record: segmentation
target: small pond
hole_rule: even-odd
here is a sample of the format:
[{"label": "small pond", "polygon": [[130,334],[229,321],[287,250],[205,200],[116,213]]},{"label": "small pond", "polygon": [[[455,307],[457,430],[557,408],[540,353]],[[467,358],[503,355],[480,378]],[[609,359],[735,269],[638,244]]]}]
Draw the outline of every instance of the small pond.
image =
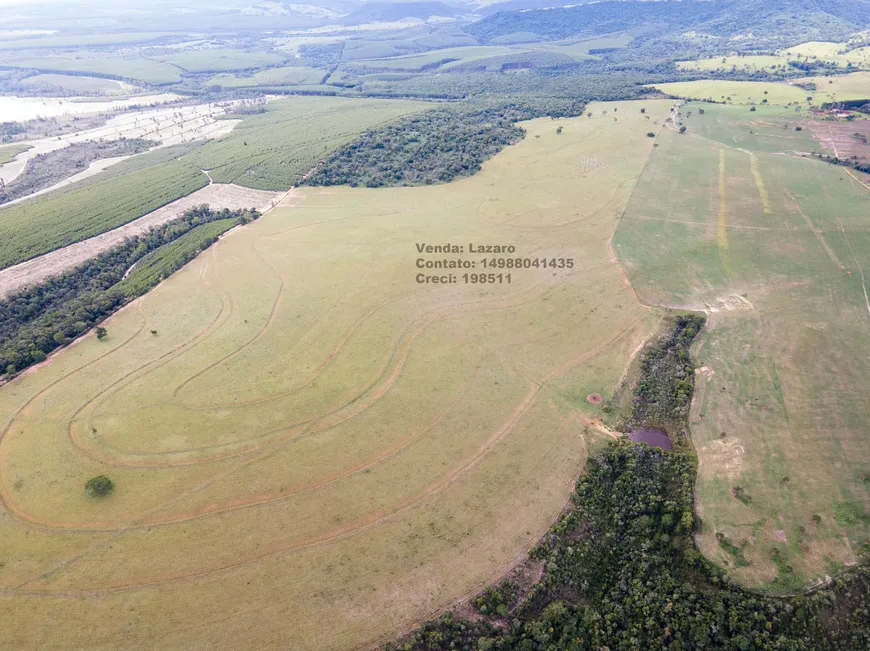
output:
[{"label": "small pond", "polygon": [[653,428],[638,428],[629,433],[628,438],[633,441],[646,443],[651,446],[667,450],[671,450],[673,445],[664,429]]}]

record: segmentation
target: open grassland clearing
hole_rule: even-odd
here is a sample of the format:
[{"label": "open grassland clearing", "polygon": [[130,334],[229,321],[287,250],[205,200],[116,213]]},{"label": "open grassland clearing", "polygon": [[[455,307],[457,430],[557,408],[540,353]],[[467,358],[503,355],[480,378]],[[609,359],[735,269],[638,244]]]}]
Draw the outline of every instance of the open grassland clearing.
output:
[{"label": "open grassland clearing", "polygon": [[183,51],[178,53],[157,57],[157,59],[188,72],[194,73],[228,71],[258,68],[271,65],[279,65],[285,61],[286,57],[274,53],[227,48],[214,48]]},{"label": "open grassland clearing", "polygon": [[818,91],[822,93],[832,102],[866,99],[870,100],[870,72],[857,72],[849,74],[824,77],[814,77],[798,80],[801,83],[814,83],[817,87]]},{"label": "open grassland clearing", "polygon": [[854,561],[870,525],[870,441],[867,437],[870,400],[865,389],[870,378],[870,305],[867,300],[865,275],[870,267],[870,224],[867,208],[870,190],[854,181],[846,169],[783,153],[801,146],[787,141],[776,149],[777,130],[790,137],[807,137],[807,130],[796,134],[786,112],[779,118],[772,107],[736,120],[739,108],[691,104],[680,110],[696,112],[685,122],[688,132],[664,131],[633,195],[615,238],[616,249],[638,294],[647,303],[707,310],[710,319],[695,349],[698,366],[690,426],[698,456],[697,505],[703,525],[699,540],[702,551],[746,583],[782,591],[795,591]]},{"label": "open grassland clearing", "polygon": [[89,77],[74,75],[46,74],[39,74],[23,79],[21,83],[26,86],[41,88],[45,87],[52,88],[58,88],[64,91],[83,94],[118,95],[125,95],[137,91],[135,87],[121,81],[94,77]]},{"label": "open grassland clearing", "polygon": [[172,64],[138,56],[113,56],[99,53],[78,51],[74,54],[64,55],[48,55],[35,58],[28,55],[23,57],[14,55],[3,57],[2,64],[10,67],[21,68],[30,68],[44,72],[58,73],[69,72],[91,73],[135,80],[157,85],[165,85],[180,82],[182,69]]},{"label": "open grassland clearing", "polygon": [[455,71],[471,68],[497,71],[508,67],[537,67],[542,68],[564,66],[593,57],[588,52],[597,48],[612,47],[617,49],[632,38],[626,34],[625,38],[597,39],[578,41],[562,41],[538,44],[470,46],[432,50],[421,54],[356,60],[348,62],[352,68],[417,72],[426,70]]},{"label": "open grassland clearing", "polygon": [[840,67],[847,68],[851,62],[853,68],[870,68],[870,47],[863,47],[851,49],[844,43],[830,42],[821,42],[815,41],[802,44],[785,50],[783,54],[793,60],[818,61],[835,64]]},{"label": "open grassland clearing", "polygon": [[0,50],[45,49],[86,47],[91,46],[116,46],[132,44],[141,44],[167,37],[175,36],[172,32],[126,32],[122,33],[102,33],[71,35],[64,35],[50,34],[27,38],[11,39],[0,39]]},{"label": "open grassland clearing", "polygon": [[[179,273],[105,323],[109,337],[85,339],[0,389],[0,492],[5,510],[0,529],[5,548],[16,551],[0,568],[0,646],[25,647],[40,642],[60,648],[221,646],[230,638],[235,648],[351,649],[394,635],[497,577],[534,543],[561,510],[590,447],[604,436],[593,427],[603,408],[582,398],[594,392],[609,397],[633,353],[659,324],[660,314],[638,305],[609,247],[610,236],[653,145],[637,102],[591,106],[596,117],[525,122],[529,137],[487,162],[480,174],[449,185],[386,189],[304,188],[254,224],[235,230]],[[574,267],[516,269],[509,284],[417,284],[416,275],[451,271],[418,269],[416,260],[466,259],[482,264],[468,243],[514,245],[514,257],[574,259]],[[105,499],[87,498],[82,483],[98,473],[110,476],[116,489]],[[422,255],[416,245],[451,243],[465,247],[465,254]],[[648,115],[663,121],[670,103],[645,101]],[[54,626],[39,629],[50,612]]]},{"label": "open grassland clearing", "polygon": [[742,104],[760,104],[765,103],[779,105],[797,105],[807,108],[813,103],[819,105],[830,100],[830,96],[821,88],[817,91],[809,91],[783,82],[756,82],[721,80],[698,80],[698,81],[655,84],[655,88],[669,95],[676,97],[709,101],[719,103]]},{"label": "open grassland clearing", "polygon": [[215,182],[234,183],[248,187],[267,190],[287,190],[331,152],[365,130],[392,120],[406,114],[423,110],[434,105],[417,102],[317,97],[295,97],[267,103],[265,113],[246,116],[230,135],[221,140],[206,144],[201,150],[185,158],[190,164],[209,171]]},{"label": "open grassland clearing", "polygon": [[217,75],[208,80],[207,85],[219,85],[225,88],[248,87],[254,86],[273,85],[319,84],[328,72],[324,70],[308,67],[278,67],[261,71],[249,76],[236,76],[228,74]]},{"label": "open grassland clearing", "polygon": [[749,72],[793,72],[798,69],[792,64],[809,64],[820,63],[831,64],[844,69],[870,69],[870,47],[849,49],[845,43],[825,42],[808,42],[782,51],[772,55],[736,55],[711,57],[695,60],[677,62],[680,68],[687,70],[728,72],[734,70]]},{"label": "open grassland clearing", "polygon": [[457,61],[467,63],[475,60],[520,53],[527,52],[529,48],[518,48],[506,46],[468,46],[464,47],[448,48],[429,51],[424,53],[380,59],[362,59],[353,61],[353,66],[377,69],[403,71],[418,71],[430,68],[436,68],[444,63]]},{"label": "open grassland clearing", "polygon": [[11,145],[4,145],[0,146],[0,165],[13,161],[18,155],[30,149],[33,146],[29,144],[13,144]]},{"label": "open grassland clearing", "polygon": [[161,225],[179,217],[190,208],[205,204],[217,211],[225,208],[232,210],[255,208],[262,213],[271,208],[284,194],[257,190],[229,184],[210,184],[180,199],[176,200],[129,223],[85,240],[50,252],[28,261],[0,270],[0,299],[26,286],[32,286],[53,276],[71,269],[131,237],[147,232],[151,228]]}]

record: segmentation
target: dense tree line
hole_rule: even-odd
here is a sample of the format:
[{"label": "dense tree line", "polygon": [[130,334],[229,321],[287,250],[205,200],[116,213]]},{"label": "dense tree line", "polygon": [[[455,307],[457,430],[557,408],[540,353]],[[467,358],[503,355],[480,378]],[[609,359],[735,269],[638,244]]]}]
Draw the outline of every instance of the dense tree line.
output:
[{"label": "dense tree line", "polygon": [[853,158],[851,159],[843,159],[838,157],[817,153],[815,155],[822,160],[831,164],[843,166],[852,168],[864,173],[870,174],[870,163],[863,163]]},{"label": "dense tree line", "polygon": [[220,220],[235,218],[237,224],[260,217],[255,210],[233,211],[228,210],[212,211],[207,205],[189,209],[182,217],[125,241],[72,270],[10,296],[0,302],[0,376],[14,374],[33,364],[45,360],[48,354],[91,329],[131,299],[143,293],[193,258],[199,251],[190,251],[185,257],[173,256],[161,274],[152,274],[153,279],[148,285],[136,284],[138,294],[133,294],[117,286],[130,268],[145,257],[178,239],[199,226]]},{"label": "dense tree line", "polygon": [[[541,110],[532,106],[514,104],[495,108],[469,109],[441,108],[403,118],[365,133],[361,137],[332,154],[305,182],[310,185],[358,185],[370,187],[440,183],[471,175],[480,170],[483,162],[506,147],[522,139],[524,132],[515,122],[540,116]],[[577,104],[563,107],[565,111],[575,113],[582,111],[583,105]]]},{"label": "dense tree line", "polygon": [[[490,589],[472,602],[486,618],[472,622],[447,614],[421,628],[402,641],[386,646],[391,650],[539,651],[694,650],[866,651],[870,646],[870,566],[865,555],[860,565],[823,587],[795,597],[770,597],[737,586],[721,570],[707,562],[694,546],[693,535],[698,523],[691,508],[696,459],[687,440],[667,451],[622,439],[589,460],[585,474],[579,480],[567,512],[531,554],[546,563],[542,580],[517,604],[515,585]],[[671,334],[645,355],[636,406],[649,411],[649,396],[665,396],[670,405],[681,404],[680,374],[682,351],[687,351],[704,318],[689,316],[678,319]]]}]

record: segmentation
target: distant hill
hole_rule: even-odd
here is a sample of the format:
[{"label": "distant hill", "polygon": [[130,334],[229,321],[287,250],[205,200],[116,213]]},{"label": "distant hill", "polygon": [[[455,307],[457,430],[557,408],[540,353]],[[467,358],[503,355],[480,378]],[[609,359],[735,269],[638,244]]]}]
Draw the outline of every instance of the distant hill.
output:
[{"label": "distant hill", "polygon": [[342,22],[346,24],[360,24],[376,22],[390,22],[410,18],[416,18],[425,20],[433,16],[452,17],[456,16],[463,12],[456,8],[445,3],[437,1],[422,1],[418,2],[399,2],[395,3],[383,2],[374,2],[365,4],[345,17]]},{"label": "distant hill", "polygon": [[[516,33],[533,33],[550,40],[577,35],[595,35],[628,30],[653,23],[663,33],[691,30],[722,36],[731,36],[744,33],[785,36],[814,35],[839,35],[867,27],[870,23],[870,0],[662,0],[654,2],[629,0],[606,1],[570,7],[524,11],[497,12],[469,26],[466,31],[484,43]],[[524,2],[537,0],[512,0],[512,2]]]}]

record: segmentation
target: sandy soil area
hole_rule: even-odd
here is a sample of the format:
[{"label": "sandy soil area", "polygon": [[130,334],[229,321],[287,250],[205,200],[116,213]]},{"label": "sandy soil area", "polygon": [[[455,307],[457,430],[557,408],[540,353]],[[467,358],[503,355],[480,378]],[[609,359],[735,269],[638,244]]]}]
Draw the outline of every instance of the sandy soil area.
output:
[{"label": "sandy soil area", "polygon": [[[108,121],[105,126],[54,138],[47,138],[29,142],[33,147],[5,165],[0,166],[0,177],[9,183],[22,173],[28,161],[38,155],[64,148],[70,144],[92,140],[113,140],[121,138],[143,138],[159,141],[162,147],[195,140],[218,138],[230,132],[239,120],[216,120],[217,116],[224,115],[224,105],[204,104],[194,106],[170,107],[122,114]],[[102,169],[92,167],[77,176],[77,180],[96,173]]]}]

